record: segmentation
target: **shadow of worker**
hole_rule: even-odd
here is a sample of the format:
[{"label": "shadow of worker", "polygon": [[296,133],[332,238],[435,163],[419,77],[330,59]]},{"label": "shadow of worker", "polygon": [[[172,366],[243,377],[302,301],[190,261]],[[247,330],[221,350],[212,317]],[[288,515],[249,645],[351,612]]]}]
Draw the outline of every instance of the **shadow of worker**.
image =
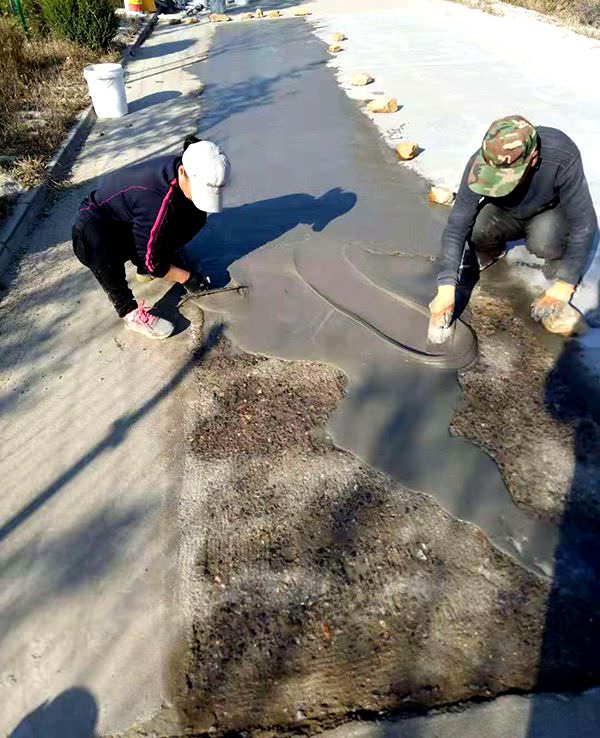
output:
[{"label": "shadow of worker", "polygon": [[83,688],[73,688],[63,692],[51,701],[45,702],[25,717],[13,731],[9,734],[8,738],[95,738],[98,713],[98,709],[95,699],[89,691]]},{"label": "shadow of worker", "polygon": [[[555,555],[554,572],[548,596],[535,692],[576,692],[600,684],[600,385],[597,378],[586,372],[581,357],[582,346],[581,339],[567,341],[560,357],[548,375],[545,400],[550,413],[573,438],[574,468],[560,523],[559,543]],[[600,735],[600,694],[592,704],[582,698],[572,701],[562,709],[560,721],[553,723],[547,701],[541,696],[533,696],[526,738],[560,738],[564,736],[584,738]],[[600,329],[594,329],[583,338],[583,343],[600,346]],[[600,347],[590,358],[594,363],[600,360]]]},{"label": "shadow of worker", "polygon": [[213,285],[218,288],[229,281],[228,268],[232,263],[251,252],[274,241],[301,224],[312,226],[312,231],[321,232],[333,221],[350,211],[357,202],[356,194],[338,187],[330,190],[319,197],[304,193],[291,194],[226,209],[221,213],[210,216],[206,226],[201,232],[183,251],[185,261],[189,266],[209,276]]}]

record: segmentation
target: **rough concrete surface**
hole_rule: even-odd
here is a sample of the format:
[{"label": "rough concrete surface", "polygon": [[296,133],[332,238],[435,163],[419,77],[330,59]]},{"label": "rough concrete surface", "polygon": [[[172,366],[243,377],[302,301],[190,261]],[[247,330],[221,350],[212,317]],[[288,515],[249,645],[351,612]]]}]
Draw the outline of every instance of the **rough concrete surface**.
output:
[{"label": "rough concrete surface", "polygon": [[[319,264],[330,270],[331,249],[341,256],[349,243],[360,257],[359,272],[375,286],[422,306],[433,289],[433,262],[446,212],[425,206],[426,183],[399,168],[370,125],[336,86],[325,65],[326,52],[299,21],[266,25],[233,25],[218,30],[208,60],[195,70],[209,81],[201,133],[222,143],[235,165],[227,208],[190,247],[188,255],[217,280],[233,279],[249,287],[243,295],[229,293],[202,299],[208,332],[224,330],[235,346],[219,343],[198,368],[197,419],[186,428],[191,447],[180,508],[182,597],[191,637],[173,659],[172,729],[158,734],[246,732],[258,736],[317,731],[358,711],[413,710],[512,690],[577,689],[598,682],[597,577],[597,523],[570,493],[567,471],[552,491],[538,466],[530,494],[505,464],[508,490],[492,457],[513,459],[497,419],[491,439],[450,438],[448,431],[461,393],[454,371],[431,367],[389,344],[405,329],[385,314],[365,316],[369,301],[361,302],[359,321],[314,290],[313,279],[330,278],[327,290],[340,288],[333,276],[319,274]],[[495,390],[506,382],[501,401],[518,409],[504,428],[507,438],[519,424],[520,395],[536,389],[532,423],[542,421],[541,436],[554,440],[541,393],[553,355],[537,347],[521,314],[499,321],[499,344],[484,330],[484,360],[517,335],[527,370],[516,384],[507,359],[505,377],[493,377]],[[463,423],[485,423],[490,409],[464,374]],[[566,429],[555,453],[573,456],[572,443],[587,427],[582,417]],[[534,573],[539,545],[553,573],[551,581]],[[346,376],[345,395],[323,428],[340,387],[334,365]],[[541,538],[513,535],[525,523],[533,526]],[[311,254],[311,278],[298,265]],[[587,511],[594,509],[594,488],[587,494]],[[482,316],[492,322],[497,304]],[[253,359],[239,350],[264,355]]]},{"label": "rough concrete surface", "polygon": [[[171,509],[180,484],[183,453],[180,417],[190,370],[189,333],[176,336],[167,346],[151,344],[124,330],[103,293],[71,254],[70,229],[79,205],[98,175],[152,154],[178,150],[184,135],[194,130],[199,108],[197,80],[186,72],[188,63],[199,59],[208,44],[208,34],[193,27],[158,27],[146,45],[137,51],[126,76],[131,114],[122,120],[97,122],[68,179],[23,243],[24,253],[5,282],[9,288],[0,305],[0,414],[2,495],[0,501],[0,735],[54,738],[88,738],[95,731],[121,730],[159,710],[164,698],[164,664],[180,631],[171,586],[176,558]],[[151,302],[168,291],[166,283],[133,288]],[[177,295],[170,295],[161,301],[166,312]]]}]

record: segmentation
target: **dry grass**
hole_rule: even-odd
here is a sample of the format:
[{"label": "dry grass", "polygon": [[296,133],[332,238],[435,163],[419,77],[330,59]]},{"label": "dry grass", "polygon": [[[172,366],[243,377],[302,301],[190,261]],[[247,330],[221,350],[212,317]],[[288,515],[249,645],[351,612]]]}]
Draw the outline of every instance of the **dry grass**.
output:
[{"label": "dry grass", "polygon": [[556,19],[579,33],[600,39],[600,0],[503,0],[499,3],[494,0],[454,0],[460,3],[496,15],[501,13],[501,5],[504,3],[535,11]]},{"label": "dry grass", "polygon": [[10,19],[0,18],[0,147],[3,168],[25,187],[30,187],[40,182],[46,164],[62,141],[76,114],[88,104],[87,88],[82,72],[84,65],[97,61],[113,61],[119,58],[116,50],[99,58],[98,54],[65,41],[50,39],[25,41],[16,25]]}]

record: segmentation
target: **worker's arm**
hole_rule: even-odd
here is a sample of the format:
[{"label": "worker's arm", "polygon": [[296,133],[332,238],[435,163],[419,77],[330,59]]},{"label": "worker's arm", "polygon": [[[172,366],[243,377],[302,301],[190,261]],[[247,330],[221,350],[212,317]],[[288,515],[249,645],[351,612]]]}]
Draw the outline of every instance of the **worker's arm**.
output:
[{"label": "worker's arm", "polygon": [[442,235],[440,262],[441,267],[437,279],[438,285],[456,285],[458,281],[458,273],[466,242],[471,232],[477,216],[481,197],[468,188],[468,177],[475,155],[468,162],[464,172],[454,205],[450,213],[447,224]]},{"label": "worker's arm", "polygon": [[545,320],[561,312],[572,296],[587,267],[594,236],[597,230],[597,220],[579,152],[569,165],[559,172],[557,183],[560,204],[567,218],[569,230],[565,252],[560,262],[555,283],[533,302],[531,308],[532,317],[537,320]]},{"label": "worker's arm", "polygon": [[476,219],[481,197],[468,188],[468,177],[475,154],[468,162],[464,172],[454,206],[449,216],[447,224],[442,236],[442,242],[440,259],[441,265],[437,280],[438,284],[437,294],[429,306],[432,323],[436,325],[444,325],[449,323],[454,312],[456,287],[459,277],[458,273],[466,243]]},{"label": "worker's arm", "polygon": [[567,219],[569,228],[568,238],[565,251],[560,263],[556,280],[575,286],[579,283],[587,267],[593,240],[598,226],[593,204],[584,172],[581,156],[578,154],[569,165],[560,171],[557,180],[557,185],[559,193],[559,201]]},{"label": "worker's arm", "polygon": [[[138,260],[138,265],[144,266],[148,273],[156,277],[165,278],[171,269],[171,254],[162,244],[161,231],[163,231],[167,212],[167,205],[163,193],[147,190],[132,193],[130,205],[133,218],[132,228]],[[171,281],[178,281],[176,278]]]}]

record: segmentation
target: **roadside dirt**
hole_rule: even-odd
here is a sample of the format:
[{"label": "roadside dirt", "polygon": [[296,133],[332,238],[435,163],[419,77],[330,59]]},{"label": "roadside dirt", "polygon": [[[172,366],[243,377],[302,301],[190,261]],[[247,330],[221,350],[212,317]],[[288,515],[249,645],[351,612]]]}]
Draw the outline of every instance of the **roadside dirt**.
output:
[{"label": "roadside dirt", "polygon": [[559,522],[566,507],[575,508],[582,522],[597,526],[600,521],[600,495],[597,482],[600,471],[600,428],[573,389],[568,369],[560,360],[562,344],[558,339],[544,341],[539,328],[522,316],[508,297],[491,295],[479,289],[471,301],[472,325],[479,337],[480,359],[476,367],[459,375],[464,394],[451,426],[451,432],[469,438],[487,450],[496,461],[514,500],[544,518]]}]

